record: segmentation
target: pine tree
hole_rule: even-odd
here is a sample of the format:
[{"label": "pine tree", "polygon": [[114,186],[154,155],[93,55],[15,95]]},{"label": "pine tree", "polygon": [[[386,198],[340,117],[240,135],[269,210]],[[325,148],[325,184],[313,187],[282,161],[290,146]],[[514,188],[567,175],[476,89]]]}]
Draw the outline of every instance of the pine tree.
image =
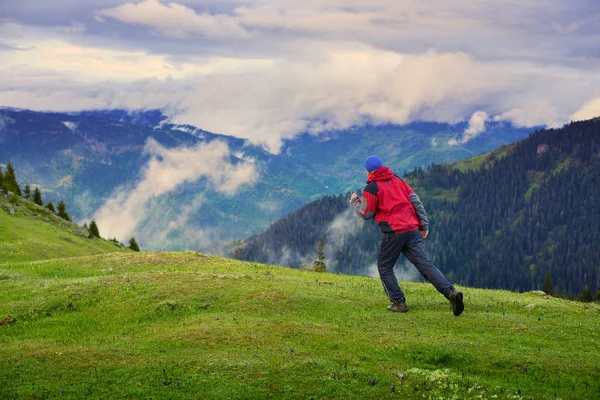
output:
[{"label": "pine tree", "polygon": [[134,237],[132,237],[129,241],[129,248],[135,251],[139,252],[140,250],[140,249]]},{"label": "pine tree", "polygon": [[68,221],[71,221],[71,219],[69,215],[66,210],[66,206],[64,202],[64,201],[61,200],[58,204],[58,210],[57,212],[58,216]]},{"label": "pine tree", "polygon": [[54,206],[52,201],[50,201],[46,204],[45,208],[46,208],[52,212],[52,213],[56,214],[56,210]]},{"label": "pine tree", "polygon": [[582,302],[592,302],[593,300],[593,296],[588,286],[586,285],[585,285],[581,295],[580,298]]},{"label": "pine tree", "polygon": [[41,193],[38,187],[36,186],[34,190],[33,201],[35,203],[41,206],[43,206],[43,202]]},{"label": "pine tree", "polygon": [[16,179],[16,175],[12,164],[9,160],[6,167],[6,171],[4,175],[4,190],[12,192],[19,196],[23,195],[22,194],[21,190],[18,184]]},{"label": "pine tree", "polygon": [[2,168],[0,165],[0,190],[3,190],[4,188],[4,174],[2,170]]},{"label": "pine tree", "polygon": [[552,278],[550,272],[551,271],[547,271],[545,277],[542,287],[542,289],[545,293],[549,295],[553,295],[553,285]]},{"label": "pine tree", "polygon": [[100,235],[98,227],[94,219],[90,222],[89,229],[89,237],[91,238],[95,237],[100,238]]},{"label": "pine tree", "polygon": [[324,262],[325,258],[324,249],[324,239],[322,238],[318,241],[317,245],[316,254],[316,258],[314,262],[313,263],[313,270],[317,272],[326,272],[327,270],[326,264]]},{"label": "pine tree", "polygon": [[29,199],[31,199],[31,190],[30,185],[26,185],[24,189],[24,198]]}]

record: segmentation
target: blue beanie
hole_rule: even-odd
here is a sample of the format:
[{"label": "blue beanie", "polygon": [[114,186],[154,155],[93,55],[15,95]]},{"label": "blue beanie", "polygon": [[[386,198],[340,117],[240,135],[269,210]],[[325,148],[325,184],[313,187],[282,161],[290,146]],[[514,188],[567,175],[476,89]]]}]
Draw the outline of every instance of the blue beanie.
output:
[{"label": "blue beanie", "polygon": [[373,172],[379,168],[383,165],[381,160],[379,156],[375,155],[371,155],[373,156],[370,156],[365,160],[364,165],[365,169],[369,172]]}]

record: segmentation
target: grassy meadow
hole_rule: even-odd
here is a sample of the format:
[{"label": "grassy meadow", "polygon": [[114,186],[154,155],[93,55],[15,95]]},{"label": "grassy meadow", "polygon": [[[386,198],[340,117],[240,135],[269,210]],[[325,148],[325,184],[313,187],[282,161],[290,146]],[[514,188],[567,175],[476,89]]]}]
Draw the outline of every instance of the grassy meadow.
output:
[{"label": "grassy meadow", "polygon": [[536,294],[464,288],[466,309],[462,316],[454,318],[445,299],[428,283],[403,283],[410,311],[406,314],[386,312],[387,301],[379,279],[302,271],[202,255],[194,252],[174,253],[117,253],[40,261],[0,261],[0,399],[85,398],[119,399],[136,398],[242,398],[475,399],[600,399],[600,305],[579,303]]},{"label": "grassy meadow", "polygon": [[96,238],[88,238],[88,231],[74,223],[62,219],[45,208],[25,199],[17,197],[8,198],[0,193],[0,264],[4,262],[29,261],[112,252],[130,250],[117,246],[113,242]]}]

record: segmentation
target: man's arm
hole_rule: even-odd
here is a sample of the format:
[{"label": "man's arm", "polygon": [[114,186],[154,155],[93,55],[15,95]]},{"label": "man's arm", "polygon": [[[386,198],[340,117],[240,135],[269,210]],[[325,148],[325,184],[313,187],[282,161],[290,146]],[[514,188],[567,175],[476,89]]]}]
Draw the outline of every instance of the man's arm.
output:
[{"label": "man's arm", "polygon": [[427,214],[423,205],[417,194],[413,192],[409,196],[412,204],[416,211],[420,224],[419,229],[422,231],[428,231],[428,226],[429,224]]},{"label": "man's arm", "polygon": [[375,182],[370,182],[367,186],[360,197],[354,193],[351,197],[350,202],[352,206],[355,213],[362,219],[367,220],[374,218],[377,206],[377,192],[378,188]]},{"label": "man's arm", "polygon": [[[412,189],[403,179],[402,181],[406,189],[409,194],[409,198],[415,210],[420,223],[419,226],[419,230],[423,232],[427,232],[429,223],[426,211],[420,199],[416,193]],[[427,235],[426,233],[424,237]]]}]

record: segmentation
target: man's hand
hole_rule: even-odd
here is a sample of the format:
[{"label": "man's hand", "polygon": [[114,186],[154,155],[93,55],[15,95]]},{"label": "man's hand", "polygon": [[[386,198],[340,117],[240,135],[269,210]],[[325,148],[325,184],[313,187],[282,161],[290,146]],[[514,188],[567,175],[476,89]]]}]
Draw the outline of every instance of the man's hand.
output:
[{"label": "man's hand", "polygon": [[428,235],[428,230],[424,230],[420,232],[423,239],[426,239]]},{"label": "man's hand", "polygon": [[354,193],[351,196],[350,201],[351,203],[359,196],[355,193]]}]

